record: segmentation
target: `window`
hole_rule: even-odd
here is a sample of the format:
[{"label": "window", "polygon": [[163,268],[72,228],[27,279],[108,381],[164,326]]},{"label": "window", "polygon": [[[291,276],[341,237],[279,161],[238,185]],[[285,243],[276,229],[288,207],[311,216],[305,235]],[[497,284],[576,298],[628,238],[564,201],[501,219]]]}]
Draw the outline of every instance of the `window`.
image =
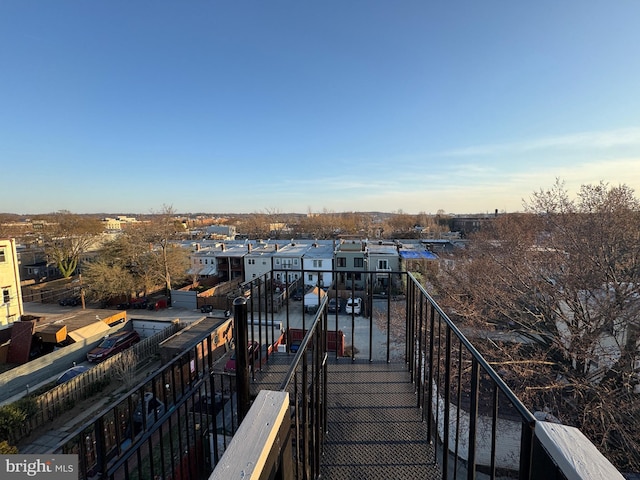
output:
[{"label": "window", "polygon": [[388,269],[388,261],[386,260],[379,260],[378,263],[378,268],[381,269]]},{"label": "window", "polygon": [[322,260],[313,260],[313,267],[316,268],[321,268],[322,266]]},{"label": "window", "polygon": [[5,255],[5,251],[2,247],[2,249],[0,249],[0,263],[4,263],[6,260]]},{"label": "window", "polygon": [[293,263],[296,265],[298,265],[298,259],[294,259]]},{"label": "window", "polygon": [[337,266],[340,267],[346,267],[346,257],[337,257]]},{"label": "window", "polygon": [[354,258],[354,267],[357,267],[362,268],[364,265],[364,259],[362,258]]},{"label": "window", "polygon": [[3,303],[7,304],[10,303],[10,298],[9,289],[3,289]]},{"label": "window", "polygon": [[309,274],[308,276],[308,280],[309,282],[313,282],[314,279],[312,274]]}]

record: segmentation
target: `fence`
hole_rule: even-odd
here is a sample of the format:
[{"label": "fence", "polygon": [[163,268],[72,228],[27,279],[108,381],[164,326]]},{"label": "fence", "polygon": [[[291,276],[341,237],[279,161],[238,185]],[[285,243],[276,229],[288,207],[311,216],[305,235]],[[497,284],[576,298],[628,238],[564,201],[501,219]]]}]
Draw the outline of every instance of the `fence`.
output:
[{"label": "fence", "polygon": [[[93,396],[103,389],[104,385],[110,381],[113,374],[113,366],[121,360],[122,352],[109,358],[81,374],[62,384],[57,386],[35,398],[37,410],[20,429],[13,434],[13,440],[17,441],[28,436],[30,432],[44,424],[51,421],[59,415],[68,410],[77,402]],[[159,343],[177,332],[181,327],[177,324],[172,323],[169,327],[145,339],[133,346],[132,350],[139,361],[138,367],[142,366],[146,360],[153,358],[157,354]]]}]

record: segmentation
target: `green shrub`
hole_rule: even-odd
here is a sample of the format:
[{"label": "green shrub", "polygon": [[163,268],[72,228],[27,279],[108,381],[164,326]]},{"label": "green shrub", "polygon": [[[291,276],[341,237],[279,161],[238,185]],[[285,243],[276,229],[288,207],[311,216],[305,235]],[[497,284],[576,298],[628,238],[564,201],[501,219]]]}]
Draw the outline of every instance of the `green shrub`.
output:
[{"label": "green shrub", "polygon": [[24,411],[12,404],[0,407],[0,440],[7,440],[12,438],[16,430],[26,421],[27,417]]},{"label": "green shrub", "polygon": [[32,418],[38,411],[38,404],[35,398],[31,396],[27,397],[24,397],[13,404],[18,408],[23,411],[26,416],[27,420]]}]

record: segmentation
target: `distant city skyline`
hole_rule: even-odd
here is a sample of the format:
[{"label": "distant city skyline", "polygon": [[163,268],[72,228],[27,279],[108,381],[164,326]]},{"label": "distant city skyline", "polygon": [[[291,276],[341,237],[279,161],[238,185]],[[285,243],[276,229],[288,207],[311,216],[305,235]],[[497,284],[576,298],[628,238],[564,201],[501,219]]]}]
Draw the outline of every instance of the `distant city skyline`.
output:
[{"label": "distant city skyline", "polygon": [[466,214],[521,211],[534,192],[551,187],[560,178],[574,194],[582,184],[626,184],[640,194],[640,63],[638,59],[640,3],[631,0],[516,3],[460,1],[453,4],[421,1],[335,0],[312,4],[283,0],[244,3],[214,1],[192,4],[170,1],[49,2],[42,0],[6,0],[0,3],[0,213],[35,214],[67,210],[76,213],[147,214],[170,204],[178,213],[329,212],[365,211]]}]

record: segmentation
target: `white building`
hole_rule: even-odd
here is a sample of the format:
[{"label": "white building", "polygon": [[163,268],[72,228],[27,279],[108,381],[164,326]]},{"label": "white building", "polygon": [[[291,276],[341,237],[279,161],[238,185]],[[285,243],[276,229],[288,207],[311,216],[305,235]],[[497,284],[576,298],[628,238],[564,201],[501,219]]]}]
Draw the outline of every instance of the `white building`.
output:
[{"label": "white building", "polygon": [[245,281],[250,281],[260,277],[265,274],[271,271],[272,267],[272,258],[274,255],[283,244],[283,242],[263,241],[258,240],[255,244],[248,244],[248,250],[244,257],[244,263]]},{"label": "white building", "polygon": [[273,261],[272,268],[274,271],[275,281],[283,284],[288,283],[292,283],[301,278],[302,272],[302,259],[307,250],[310,248],[310,244],[298,243],[293,241],[278,249],[273,255]]},{"label": "white building", "polygon": [[302,259],[302,265],[304,272],[304,283],[308,285],[319,285],[320,287],[327,288],[333,284],[333,251],[334,247],[332,241],[322,243],[322,242],[315,241],[306,251]]}]

